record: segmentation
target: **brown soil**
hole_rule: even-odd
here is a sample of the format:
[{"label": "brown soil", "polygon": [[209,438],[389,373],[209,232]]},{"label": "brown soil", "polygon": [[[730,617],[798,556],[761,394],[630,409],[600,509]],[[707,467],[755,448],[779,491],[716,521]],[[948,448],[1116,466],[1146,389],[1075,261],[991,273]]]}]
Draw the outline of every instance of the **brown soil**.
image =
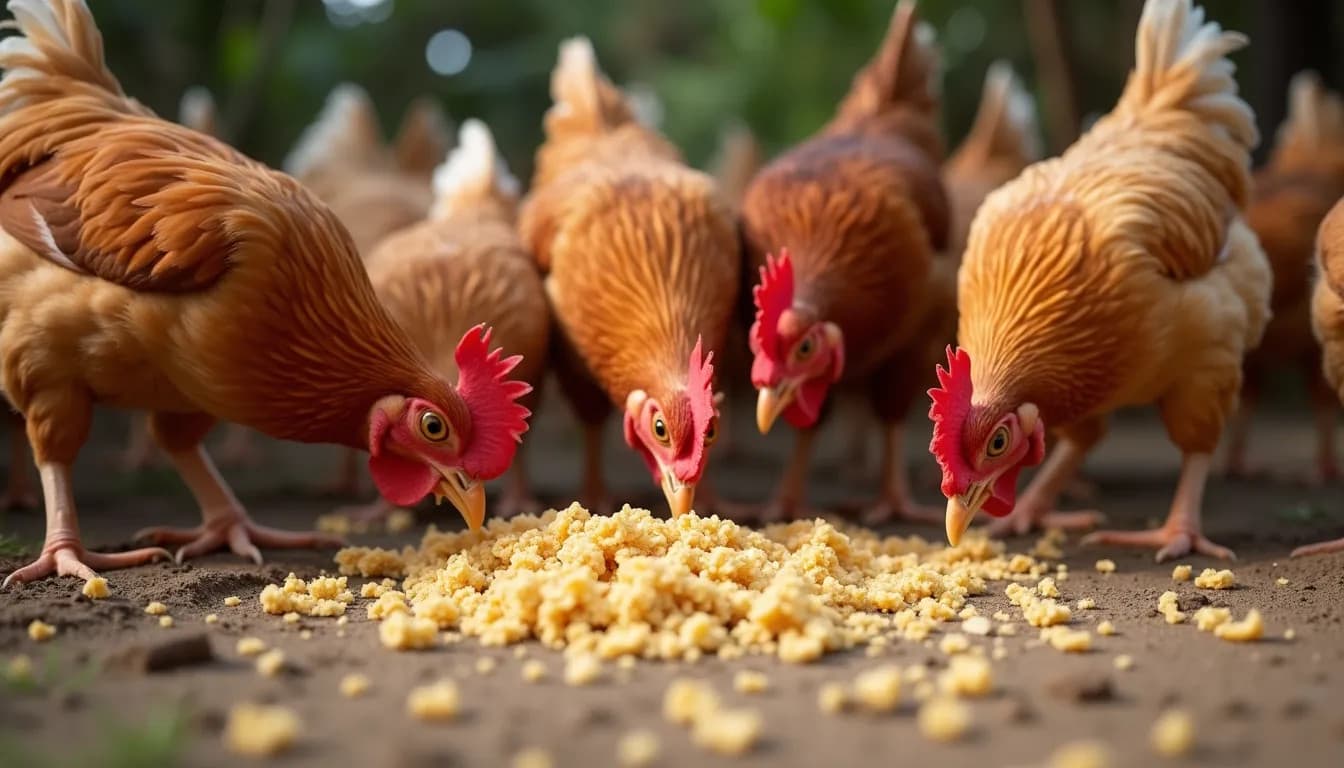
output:
[{"label": "brown soil", "polygon": [[[1291,546],[1344,534],[1344,508],[1337,489],[1314,490],[1292,484],[1214,481],[1205,504],[1209,535],[1238,552],[1236,590],[1198,593],[1240,616],[1253,606],[1265,614],[1267,639],[1254,644],[1231,644],[1187,625],[1168,626],[1155,614],[1157,596],[1170,588],[1193,600],[1194,586],[1170,582],[1171,565],[1156,566],[1148,552],[1065,547],[1071,577],[1059,587],[1070,603],[1091,596],[1098,609],[1075,612],[1076,623],[1089,628],[1108,618],[1120,634],[1095,638],[1092,653],[1067,655],[1032,642],[1034,631],[1009,639],[1010,656],[994,664],[998,694],[973,705],[975,728],[959,745],[935,745],[919,735],[910,703],[890,716],[822,715],[816,704],[818,687],[884,662],[943,664],[935,644],[896,643],[881,660],[846,652],[803,667],[760,658],[690,665],[641,662],[623,682],[610,664],[603,682],[584,689],[564,685],[560,655],[529,643],[525,657],[544,660],[550,674],[541,684],[522,683],[514,649],[484,649],[471,640],[425,653],[384,651],[358,600],[342,639],[332,619],[305,619],[295,627],[259,611],[259,588],[293,570],[303,577],[331,567],[330,553],[271,552],[261,568],[218,553],[179,567],[163,564],[109,573],[115,596],[90,604],[73,580],[46,580],[0,594],[0,661],[24,652],[52,674],[35,692],[0,688],[0,764],[15,759],[20,748],[59,764],[101,765],[109,756],[89,756],[109,722],[133,723],[163,711],[188,712],[191,728],[184,765],[238,765],[244,761],[225,752],[219,733],[229,706],[244,700],[286,703],[306,725],[295,750],[273,761],[279,765],[504,765],[523,747],[544,747],[558,766],[614,765],[617,740],[632,728],[652,729],[663,744],[659,765],[857,765],[907,763],[955,766],[1043,765],[1058,745],[1081,738],[1105,741],[1122,766],[1155,764],[1147,732],[1163,707],[1186,707],[1197,719],[1197,749],[1183,765],[1344,765],[1344,555],[1289,561]],[[105,466],[125,422],[107,422],[77,469],[85,541],[113,546],[141,525],[195,521],[191,501],[165,470],[127,478]],[[1154,422],[1121,418],[1088,467],[1102,489],[1099,503],[1116,525],[1134,527],[1164,516],[1175,481],[1176,454]],[[671,678],[688,675],[709,679],[730,704],[758,707],[765,717],[764,740],[744,758],[709,757],[660,716],[661,696]],[[325,479],[333,452],[266,444],[267,470],[227,470],[257,519],[282,527],[306,527],[333,504],[304,497],[299,489]],[[788,441],[754,437],[744,411],[734,422],[741,457],[715,471],[720,490],[731,498],[765,498]],[[530,441],[530,459],[547,500],[560,503],[578,472],[572,427],[556,403]],[[214,660],[153,673],[132,662],[102,672],[104,656],[205,631],[212,642]],[[1311,435],[1296,419],[1268,417],[1256,425],[1255,447],[1277,470],[1309,466]],[[435,725],[412,721],[403,709],[408,688],[447,675],[459,681],[465,713],[455,724]],[[849,441],[833,436],[820,455],[813,500],[833,504],[871,489],[871,480],[839,478],[836,466]],[[284,650],[297,669],[276,679],[261,678],[233,647],[246,634]],[[632,503],[659,503],[636,460],[620,447],[612,429],[609,466]],[[30,510],[0,517],[0,531],[32,544],[41,540],[41,514]],[[767,672],[771,691],[751,697],[732,692],[732,672],[745,667]],[[336,694],[341,676],[361,670],[375,681],[368,696],[351,702]],[[28,640],[24,628],[36,617],[59,626],[57,639],[40,646]],[[920,496],[936,501],[922,448],[926,435],[911,435],[910,444],[925,479]],[[177,626],[162,630],[142,609],[152,599],[168,604]],[[1009,608],[1000,588],[972,602],[985,614]],[[359,536],[356,543],[411,543],[415,533]],[[1099,556],[1116,560],[1118,572],[1104,577],[1092,568]],[[489,676],[474,671],[477,658],[495,656],[498,666]],[[441,511],[425,511],[419,522],[454,525]],[[1132,671],[1113,669],[1118,653],[1134,657]],[[236,594],[245,600],[238,608],[224,608],[222,598]],[[21,561],[0,557],[0,572]],[[219,624],[203,624],[207,613],[219,613]],[[1192,556],[1196,572],[1211,562]]]}]

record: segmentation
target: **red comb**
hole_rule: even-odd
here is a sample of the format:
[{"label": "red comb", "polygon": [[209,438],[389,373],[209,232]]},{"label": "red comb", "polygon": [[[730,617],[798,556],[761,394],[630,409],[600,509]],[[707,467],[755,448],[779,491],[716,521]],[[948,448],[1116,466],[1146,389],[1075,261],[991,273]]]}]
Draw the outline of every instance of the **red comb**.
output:
[{"label": "red comb", "polygon": [[947,348],[948,367],[937,366],[936,371],[940,387],[928,390],[932,403],[929,413],[933,428],[930,450],[943,472],[942,489],[944,494],[950,496],[956,494],[955,475],[967,473],[970,468],[963,455],[959,441],[962,426],[971,408],[972,391],[971,380],[971,358],[964,349],[954,349],[950,344]]},{"label": "red comb", "polygon": [[531,391],[532,387],[528,383],[505,378],[523,358],[518,355],[503,358],[502,349],[488,350],[492,330],[483,324],[469,329],[457,346],[455,356],[459,371],[457,391],[465,402],[472,419],[471,439],[462,457],[463,470],[475,478],[487,480],[498,476],[508,469],[522,435],[527,431],[530,411],[515,401]]},{"label": "red comb", "polygon": [[779,320],[783,313],[792,305],[794,293],[794,272],[787,249],[781,249],[778,259],[768,254],[766,264],[760,268],[760,283],[752,288],[753,300],[756,307],[756,318],[750,330],[749,343],[754,354],[778,357],[777,341]]},{"label": "red comb", "polygon": [[707,433],[710,423],[716,412],[713,400],[713,378],[712,351],[702,357],[702,338],[697,336],[697,342],[690,355],[687,383],[687,395],[691,409],[694,438],[690,460],[691,466],[698,469],[703,461],[704,447],[704,438]]}]

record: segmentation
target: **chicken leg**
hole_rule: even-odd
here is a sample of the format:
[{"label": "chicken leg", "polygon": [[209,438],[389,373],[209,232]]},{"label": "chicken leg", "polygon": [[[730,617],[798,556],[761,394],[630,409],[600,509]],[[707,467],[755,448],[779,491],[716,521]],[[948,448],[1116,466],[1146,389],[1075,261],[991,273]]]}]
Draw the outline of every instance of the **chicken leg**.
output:
[{"label": "chicken leg", "polygon": [[1168,519],[1162,527],[1154,530],[1133,532],[1101,531],[1085,536],[1082,543],[1159,548],[1155,559],[1159,563],[1194,552],[1221,559],[1236,560],[1231,550],[1211,542],[1202,533],[1201,516],[1203,497],[1212,461],[1210,454],[1187,454],[1183,459],[1181,475]]},{"label": "chicken leg", "polygon": [[41,553],[35,562],[11,572],[2,584],[6,588],[12,583],[25,583],[53,574],[61,576],[75,576],[88,580],[97,576],[96,569],[105,570],[129,567],[172,557],[167,551],[156,547],[116,553],[100,553],[87,551],[81,542],[68,465],[60,463],[43,463],[39,467],[46,509],[46,535]]},{"label": "chicken leg", "polygon": [[1257,399],[1248,380],[1242,393],[1238,408],[1231,417],[1229,426],[1230,436],[1224,473],[1229,478],[1248,480],[1259,478],[1264,474],[1264,469],[1252,463],[1248,458],[1249,433],[1252,417]]},{"label": "chicken leg", "polygon": [[1340,478],[1336,447],[1336,425],[1339,402],[1337,395],[1330,388],[1317,364],[1313,369],[1309,369],[1306,374],[1312,382],[1311,391],[1317,441],[1316,452],[1316,466],[1308,478],[1308,485],[1323,486],[1334,482]]},{"label": "chicken leg", "polygon": [[593,514],[608,515],[614,511],[613,501],[608,493],[604,479],[602,461],[603,422],[591,423],[584,422],[583,427],[584,449],[583,481],[581,494],[583,503]]},{"label": "chicken leg", "polygon": [[116,460],[123,472],[141,472],[161,463],[162,457],[158,455],[148,427],[147,421],[138,413],[133,416],[130,426],[126,446]]},{"label": "chicken leg", "polygon": [[793,451],[774,498],[758,512],[757,517],[763,523],[798,520],[818,516],[816,512],[805,506],[808,474],[810,468],[817,428],[799,429],[796,435]]},{"label": "chicken leg", "polygon": [[262,458],[254,437],[249,429],[241,425],[231,423],[226,425],[224,438],[215,453],[219,465],[225,467],[248,467],[260,464]]},{"label": "chicken leg", "polygon": [[542,511],[542,504],[531,492],[524,454],[525,446],[520,445],[515,455],[514,460],[505,477],[503,490],[495,508],[497,516],[507,519],[526,514],[536,514]]},{"label": "chicken leg", "polygon": [[1060,436],[1059,442],[1019,498],[1013,511],[1008,516],[989,524],[988,530],[991,536],[1023,535],[1033,530],[1055,528],[1066,530],[1094,528],[1104,517],[1100,512],[1093,510],[1074,512],[1056,512],[1054,508],[1065,486],[1075,477],[1089,450],[1100,438],[1104,432],[1104,421],[1094,420],[1079,425]]},{"label": "chicken leg", "polygon": [[360,478],[359,453],[353,449],[347,448],[342,448],[340,462],[333,478],[316,489],[316,493],[321,496],[347,498],[360,496]]},{"label": "chicken leg", "polygon": [[10,453],[7,485],[0,497],[0,511],[35,508],[39,503],[32,488],[29,448],[28,442],[23,430],[23,422],[19,419],[10,434]]},{"label": "chicken leg", "polygon": [[944,521],[944,510],[918,504],[911,495],[904,455],[904,426],[901,421],[882,425],[883,443],[879,501],[864,513],[863,520],[866,525],[877,525],[897,520],[942,525]]}]

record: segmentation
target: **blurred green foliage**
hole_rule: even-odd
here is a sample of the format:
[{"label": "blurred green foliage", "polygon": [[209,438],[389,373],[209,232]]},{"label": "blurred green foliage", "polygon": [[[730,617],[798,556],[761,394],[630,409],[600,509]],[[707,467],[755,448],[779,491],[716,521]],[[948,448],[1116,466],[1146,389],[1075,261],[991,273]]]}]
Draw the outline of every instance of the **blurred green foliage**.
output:
[{"label": "blurred green foliage", "polygon": [[[480,116],[492,126],[512,165],[526,178],[541,134],[541,117],[549,104],[548,77],[560,40],[580,33],[593,39],[601,64],[617,84],[646,86],[662,101],[663,128],[695,164],[704,164],[713,154],[722,128],[733,119],[746,122],[771,152],[798,140],[821,125],[884,33],[895,0],[348,0],[96,0],[93,5],[107,40],[108,58],[128,90],[167,117],[175,114],[180,93],[191,84],[207,85],[221,102],[226,133],[243,151],[277,164],[334,85],[345,80],[361,83],[372,92],[389,135],[412,97],[431,93],[457,119]],[[953,147],[973,118],[985,69],[996,58],[1009,59],[1031,84],[1036,82],[1023,3],[1016,0],[922,0],[919,13],[937,29],[945,65],[945,124]],[[1065,0],[1079,113],[1104,112],[1114,101],[1133,56],[1133,30],[1141,5],[1137,0]],[[437,76],[426,64],[425,45],[436,30],[461,29],[473,46],[468,67],[453,76]],[[1246,0],[1204,0],[1211,16],[1231,28],[1255,31],[1257,4]],[[1283,93],[1257,94],[1246,76],[1268,52],[1254,48],[1237,56],[1244,87],[1254,103],[1282,103]]]}]

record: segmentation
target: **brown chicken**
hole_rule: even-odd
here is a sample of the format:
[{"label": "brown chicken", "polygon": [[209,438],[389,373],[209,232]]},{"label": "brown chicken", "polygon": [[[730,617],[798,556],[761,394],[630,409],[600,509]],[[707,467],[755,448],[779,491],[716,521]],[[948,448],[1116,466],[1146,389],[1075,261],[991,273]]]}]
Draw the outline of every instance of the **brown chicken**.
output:
[{"label": "brown chicken", "polygon": [[1322,376],[1319,347],[1313,337],[1310,322],[1310,272],[1316,234],[1322,220],[1344,192],[1344,104],[1339,95],[1327,91],[1314,73],[1300,73],[1290,84],[1288,114],[1267,164],[1254,177],[1254,193],[1246,217],[1268,256],[1275,280],[1271,303],[1273,315],[1260,346],[1246,358],[1241,406],[1232,423],[1227,468],[1231,475],[1249,476],[1258,474],[1246,457],[1249,425],[1263,379],[1271,371],[1294,366],[1303,372],[1316,416],[1317,461],[1308,478],[1319,484],[1339,477],[1334,438],[1338,399]]},{"label": "brown chicken", "polygon": [[[948,350],[949,369],[939,369],[941,388],[932,391],[933,452],[942,468],[948,538],[954,545],[981,508],[1020,531],[1039,525],[1094,525],[1097,515],[1051,516],[1061,488],[1104,432],[1107,415],[1121,406],[1156,403],[1170,437],[1183,454],[1181,477],[1166,525],[1150,532],[1092,534],[1091,542],[1156,547],[1160,560],[1194,551],[1222,558],[1233,554],[1204,537],[1199,516],[1212,454],[1239,390],[1243,355],[1258,342],[1268,320],[1271,274],[1267,260],[1241,214],[1250,194],[1249,151],[1257,140],[1253,114],[1238,96],[1227,54],[1246,44],[1241,34],[1222,31],[1187,0],[1148,0],[1138,26],[1135,66],[1118,104],[1060,158],[1038,163],[989,196],[977,213],[959,275],[959,351]],[[1018,473],[1043,459],[1045,428],[1053,428],[1060,442],[1020,499],[1015,498]]]},{"label": "brown chicken", "polygon": [[941,251],[947,246],[948,204],[938,172],[943,150],[938,130],[937,56],[930,28],[917,24],[913,2],[903,0],[896,8],[887,35],[875,57],[856,77],[835,118],[816,136],[769,163],[753,180],[743,205],[743,227],[750,259],[760,267],[761,282],[754,290],[757,313],[750,335],[753,383],[758,389],[757,426],[765,434],[780,415],[801,431],[778,495],[765,517],[797,517],[802,510],[815,429],[832,386],[838,382],[864,387],[884,430],[879,502],[865,516],[872,523],[898,518],[937,522],[942,515],[916,505],[909,491],[903,449],[903,421],[954,327],[954,264]]},{"label": "brown chicken", "polygon": [[559,340],[555,362],[559,382],[583,424],[586,449],[583,494],[588,505],[609,508],[601,466],[601,427],[613,405],[624,410],[624,440],[641,456],[677,516],[691,510],[717,430],[712,358],[723,346],[739,288],[740,250],[731,210],[709,176],[686,168],[677,150],[654,131],[636,121],[626,100],[598,69],[590,42],[580,37],[563,43],[550,86],[554,104],[545,117],[546,141],[538,151],[532,192],[523,208],[519,230],[543,269]]},{"label": "brown chicken", "polygon": [[[434,175],[435,200],[427,220],[386,237],[365,259],[370,279],[382,304],[441,375],[457,379],[456,342],[473,326],[484,322],[494,328],[497,343],[523,358],[512,374],[534,388],[521,402],[531,408],[538,392],[547,355],[550,313],[535,262],[520,242],[516,229],[519,187],[500,159],[489,129],[478,120],[467,120],[461,127],[459,146]],[[516,456],[503,494],[493,507],[500,517],[540,510],[530,493],[521,453]],[[364,519],[382,518],[393,507],[384,498],[355,514]]]},{"label": "brown chicken", "polygon": [[[1313,331],[1322,348],[1322,372],[1336,399],[1344,399],[1344,199],[1340,199],[1322,222],[1317,239],[1317,260],[1318,272],[1310,307]],[[1324,554],[1344,551],[1344,537],[1331,541],[1300,547],[1291,552],[1293,556]]]},{"label": "brown chicken", "polygon": [[[451,142],[446,119],[429,100],[421,99],[412,103],[401,127],[395,148],[385,145],[374,106],[365,90],[348,82],[333,89],[317,119],[304,132],[285,162],[285,169],[316,194],[331,209],[350,232],[360,255],[365,258],[384,237],[424,220],[432,201],[431,177],[434,164],[443,158]],[[333,480],[321,488],[322,492],[346,497],[360,494],[360,474],[357,453],[346,453]]]},{"label": "brown chicken", "polygon": [[260,546],[307,546],[335,543],[322,535],[278,531],[253,524],[200,445],[217,419],[246,425],[280,439],[368,447],[374,481],[391,502],[407,505],[432,492],[450,498],[474,528],[484,516],[483,482],[507,470],[528,411],[516,402],[530,387],[505,377],[518,361],[488,350],[489,333],[472,329],[459,345],[457,387],[435,372],[378,302],[347,232],[318,200],[288,176],[269,170],[213,138],[158,118],[125,94],[102,60],[103,42],[84,0],[10,0],[18,32],[0,45],[0,338],[0,383],[9,402],[23,415],[46,497],[47,535],[38,560],[10,574],[5,583],[29,581],[52,573],[92,578],[95,568],[127,567],[167,554],[157,547],[113,554],[88,552],[79,538],[70,469],[88,434],[95,405],[150,411],[152,434],[201,505],[203,525],[191,530],[154,529],[145,533],[155,543],[184,543],[179,559],[226,546],[259,562]]}]

